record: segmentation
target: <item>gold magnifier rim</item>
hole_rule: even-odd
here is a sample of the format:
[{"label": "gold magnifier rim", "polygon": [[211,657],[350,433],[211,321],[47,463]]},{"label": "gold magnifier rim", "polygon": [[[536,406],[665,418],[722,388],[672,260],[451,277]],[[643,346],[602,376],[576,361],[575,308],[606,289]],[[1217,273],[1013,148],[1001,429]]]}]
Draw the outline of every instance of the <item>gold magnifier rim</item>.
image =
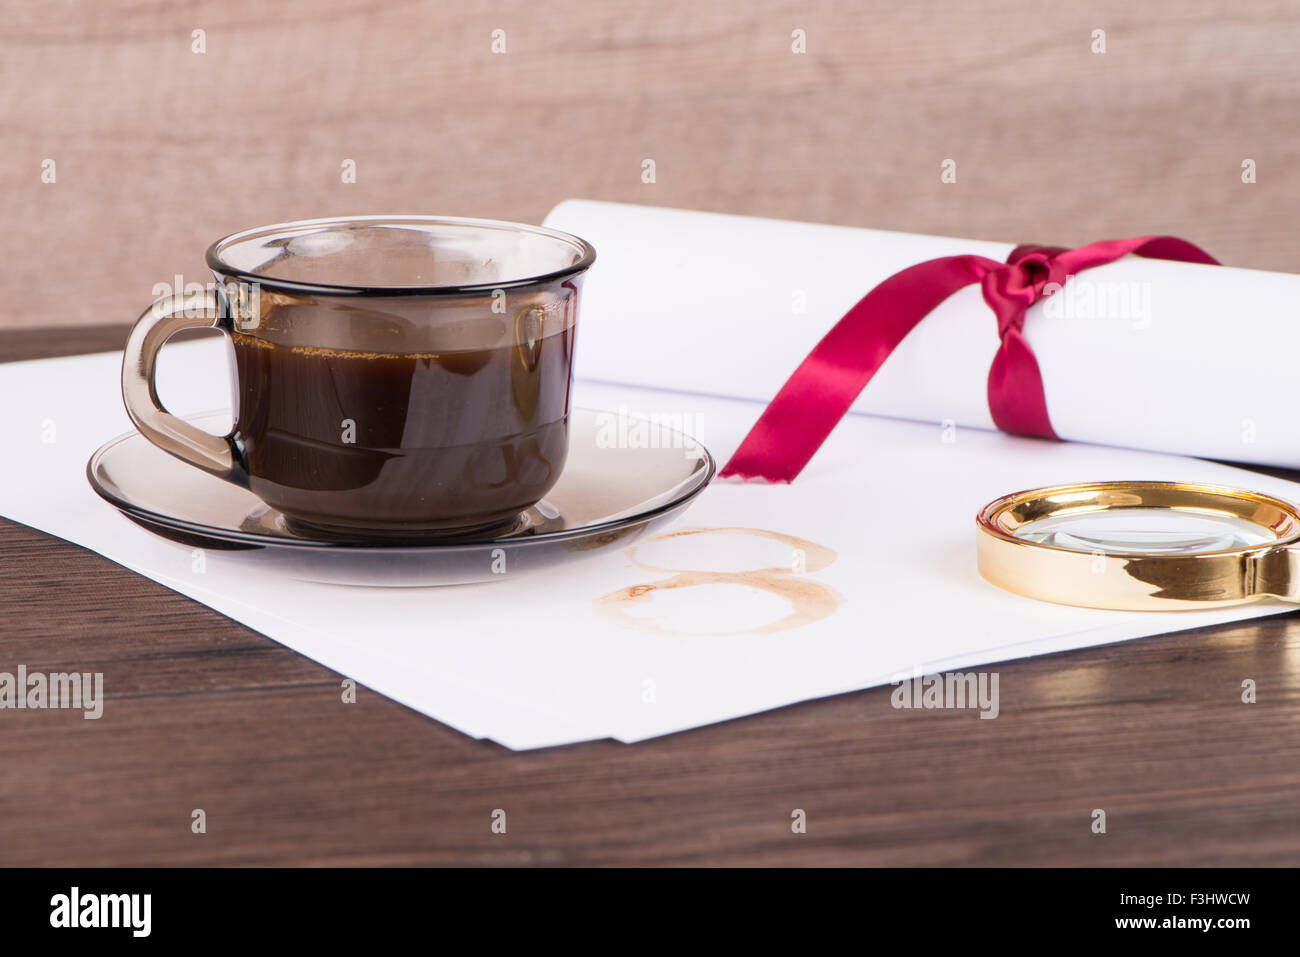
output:
[{"label": "gold magnifier rim", "polygon": [[[1204,483],[1156,481],[1110,481],[1039,487],[1006,495],[987,504],[977,515],[979,570],[985,579],[1002,588],[1026,596],[1064,604],[1125,610],[1170,610],[1234,605],[1271,597],[1295,600],[1293,553],[1288,547],[1300,540],[1300,508],[1277,497],[1247,489]],[[1020,539],[1013,533],[1026,523],[1054,516],[1127,508],[1161,508],[1244,519],[1272,531],[1276,539],[1258,545],[1181,555],[1081,551]]]}]

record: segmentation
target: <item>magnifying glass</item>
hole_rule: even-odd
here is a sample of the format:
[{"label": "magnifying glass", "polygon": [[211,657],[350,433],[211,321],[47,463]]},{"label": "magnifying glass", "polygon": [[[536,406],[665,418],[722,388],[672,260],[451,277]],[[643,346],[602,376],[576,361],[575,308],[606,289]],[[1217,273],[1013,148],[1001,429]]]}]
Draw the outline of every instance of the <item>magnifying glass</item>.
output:
[{"label": "magnifying glass", "polygon": [[1070,605],[1125,610],[1207,609],[1271,598],[1300,602],[1300,508],[1271,496],[1247,490],[1204,484],[1169,482],[1103,482],[1040,488],[1004,496],[986,505],[977,516],[979,571],[992,584],[1027,597]]}]

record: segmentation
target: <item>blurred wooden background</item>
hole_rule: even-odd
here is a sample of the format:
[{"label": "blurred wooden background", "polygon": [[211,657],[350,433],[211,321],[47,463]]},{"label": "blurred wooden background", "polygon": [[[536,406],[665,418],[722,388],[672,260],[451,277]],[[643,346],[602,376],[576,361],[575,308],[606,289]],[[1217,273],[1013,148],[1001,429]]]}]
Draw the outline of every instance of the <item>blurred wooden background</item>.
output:
[{"label": "blurred wooden background", "polygon": [[[125,322],[136,317],[162,281],[206,281],[201,254],[210,240],[240,228],[287,219],[372,212],[442,213],[539,221],[556,201],[578,196],[1004,240],[1072,243],[1148,232],[1172,232],[1195,240],[1230,264],[1300,270],[1300,129],[1300,5],[1290,0],[1106,0],[1084,4],[1022,0],[809,3],[681,0],[364,0],[168,2],[0,0],[0,326]],[[939,181],[943,160],[956,160],[957,183]],[[1257,183],[1241,182],[1245,159],[1256,161]],[[656,162],[656,183],[641,182],[644,159]],[[791,52],[795,30],[805,31],[807,53]],[[1106,53],[1091,52],[1097,29],[1105,31]],[[356,183],[343,182],[344,161],[355,161]],[[504,31],[506,53],[492,52],[496,30]],[[204,30],[205,53],[194,53],[195,30]],[[55,182],[42,182],[52,159]]]}]

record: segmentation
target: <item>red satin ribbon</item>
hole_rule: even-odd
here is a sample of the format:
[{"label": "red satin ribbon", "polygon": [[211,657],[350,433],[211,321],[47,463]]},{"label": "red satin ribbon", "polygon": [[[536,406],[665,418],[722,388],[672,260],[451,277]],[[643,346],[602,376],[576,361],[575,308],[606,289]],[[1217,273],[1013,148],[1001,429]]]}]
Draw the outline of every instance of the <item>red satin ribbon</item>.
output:
[{"label": "red satin ribbon", "polygon": [[761,416],[719,475],[790,482],[799,474],[887,358],[913,327],[956,290],[980,281],[984,297],[997,319],[1000,345],[989,372],[987,394],[992,417],[998,429],[1015,434],[1057,439],[1049,420],[1040,369],[1022,331],[1027,309],[1042,298],[1048,284],[1064,285],[1067,277],[1131,253],[1148,258],[1217,265],[1218,261],[1193,244],[1174,237],[1160,236],[1096,242],[1073,250],[1056,247],[1021,245],[1011,252],[1005,264],[977,255],[948,256],[910,266],[878,284],[836,323],[798,367]]}]

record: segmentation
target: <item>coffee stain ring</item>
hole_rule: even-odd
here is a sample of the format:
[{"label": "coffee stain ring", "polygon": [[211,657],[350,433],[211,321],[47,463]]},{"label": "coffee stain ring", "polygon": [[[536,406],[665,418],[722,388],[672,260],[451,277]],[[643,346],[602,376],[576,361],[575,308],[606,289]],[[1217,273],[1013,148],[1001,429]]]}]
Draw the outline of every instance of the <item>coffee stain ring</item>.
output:
[{"label": "coffee stain ring", "polygon": [[[629,546],[625,551],[634,564],[649,571],[669,573],[670,577],[654,582],[631,585],[602,596],[595,603],[599,612],[607,619],[622,626],[652,633],[680,636],[712,637],[771,634],[796,628],[829,617],[845,600],[828,585],[800,576],[805,572],[823,570],[838,558],[834,550],[803,539],[768,530],[738,527],[709,528],[696,526],[680,529],[651,538],[648,542],[664,541],[701,534],[747,534],[776,540],[799,550],[803,558],[788,568],[772,567],[736,572],[724,572],[670,568],[645,564],[636,559],[636,552],[645,542]],[[781,598],[790,606],[790,613],[781,618],[756,627],[729,631],[694,631],[670,628],[665,617],[638,617],[629,613],[632,609],[648,605],[657,593],[712,585],[736,585],[754,588]]]}]

